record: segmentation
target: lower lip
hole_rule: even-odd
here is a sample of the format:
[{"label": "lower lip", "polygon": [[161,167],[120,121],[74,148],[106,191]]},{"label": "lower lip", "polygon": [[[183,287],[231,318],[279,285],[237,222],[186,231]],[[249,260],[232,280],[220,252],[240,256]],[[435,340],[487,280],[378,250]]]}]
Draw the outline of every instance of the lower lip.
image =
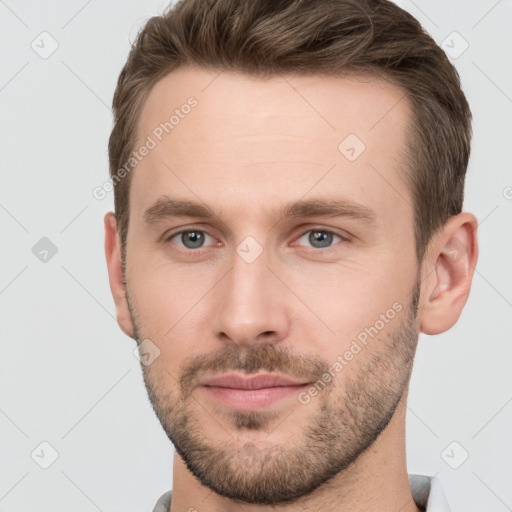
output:
[{"label": "lower lip", "polygon": [[284,386],[256,389],[239,389],[223,387],[207,386],[202,386],[207,392],[211,396],[230,407],[242,410],[250,410],[267,407],[282,399],[296,395],[303,389],[309,385],[288,386]]}]

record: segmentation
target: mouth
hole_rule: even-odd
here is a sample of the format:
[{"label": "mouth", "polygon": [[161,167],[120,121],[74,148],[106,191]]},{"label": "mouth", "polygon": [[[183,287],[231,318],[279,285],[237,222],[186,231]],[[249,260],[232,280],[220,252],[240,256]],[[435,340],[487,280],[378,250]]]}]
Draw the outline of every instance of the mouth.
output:
[{"label": "mouth", "polygon": [[268,407],[283,399],[295,396],[304,388],[308,386],[310,382],[298,381],[278,374],[264,374],[251,376],[232,373],[201,380],[199,386],[209,397],[231,408],[242,410],[251,410]]}]

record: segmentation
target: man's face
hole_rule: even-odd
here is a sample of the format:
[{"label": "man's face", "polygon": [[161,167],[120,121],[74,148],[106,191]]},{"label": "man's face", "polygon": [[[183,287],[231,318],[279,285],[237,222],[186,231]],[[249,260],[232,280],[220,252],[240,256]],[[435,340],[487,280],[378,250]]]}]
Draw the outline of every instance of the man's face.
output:
[{"label": "man's face", "polygon": [[[263,80],[225,72],[219,74],[183,66],[155,84],[146,102],[139,121],[139,148],[151,137],[156,143],[132,173],[126,267],[127,296],[137,341],[149,339],[161,352],[150,365],[142,364],[147,391],[159,420],[189,469],[201,482],[223,496],[254,503],[277,503],[303,496],[339,472],[370,447],[390,419],[406,390],[419,330],[416,315],[418,268],[415,257],[412,199],[402,173],[409,106],[402,90],[377,79],[289,76]],[[269,373],[290,378],[294,385],[279,387],[261,382],[251,390],[234,381],[214,382],[213,377],[236,375],[245,378]],[[177,201],[189,201],[214,212],[209,216],[177,215]],[[319,206],[339,206],[338,212],[300,208],[306,201],[322,201]],[[157,129],[178,109],[168,134]],[[191,96],[198,102],[192,108],[182,108]]]}]

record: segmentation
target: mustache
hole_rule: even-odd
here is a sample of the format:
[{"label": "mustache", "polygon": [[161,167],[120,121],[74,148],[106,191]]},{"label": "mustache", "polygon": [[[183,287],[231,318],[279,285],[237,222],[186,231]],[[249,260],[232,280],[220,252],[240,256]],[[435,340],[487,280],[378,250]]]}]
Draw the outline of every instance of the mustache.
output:
[{"label": "mustache", "polygon": [[213,374],[231,371],[240,371],[249,374],[257,373],[261,370],[270,373],[279,373],[299,380],[316,381],[321,378],[324,373],[328,372],[329,366],[323,359],[307,354],[292,354],[287,347],[278,347],[272,343],[241,348],[235,345],[228,345],[213,354],[202,354],[189,357],[182,362],[179,383],[181,388],[182,396],[186,398],[192,390],[199,376],[209,372]]}]

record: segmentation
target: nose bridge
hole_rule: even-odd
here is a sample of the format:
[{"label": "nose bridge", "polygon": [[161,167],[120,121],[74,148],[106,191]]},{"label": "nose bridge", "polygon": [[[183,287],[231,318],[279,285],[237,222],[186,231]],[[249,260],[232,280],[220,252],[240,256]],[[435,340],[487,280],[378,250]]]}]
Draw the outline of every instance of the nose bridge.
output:
[{"label": "nose bridge", "polygon": [[219,298],[216,331],[217,335],[229,338],[233,343],[242,344],[250,344],[260,342],[264,339],[268,342],[270,334],[275,342],[285,336],[288,323],[282,286],[269,267],[273,259],[268,249],[251,237],[247,237],[236,248],[233,254],[231,271],[224,277]]}]

